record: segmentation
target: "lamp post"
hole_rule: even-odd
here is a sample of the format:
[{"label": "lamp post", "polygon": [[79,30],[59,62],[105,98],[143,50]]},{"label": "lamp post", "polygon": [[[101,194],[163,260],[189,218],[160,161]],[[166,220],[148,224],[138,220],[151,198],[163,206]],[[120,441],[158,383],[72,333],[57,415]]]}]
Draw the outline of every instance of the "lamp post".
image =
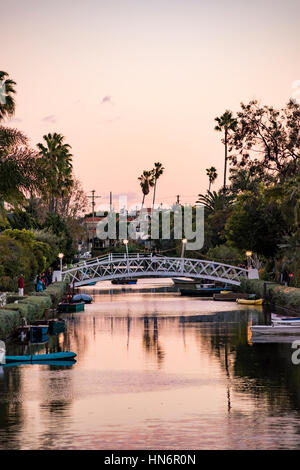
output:
[{"label": "lamp post", "polygon": [[128,245],[129,241],[127,240],[123,240],[123,242],[126,248],[126,254],[128,258],[128,253],[129,255],[128,250]]},{"label": "lamp post", "polygon": [[253,252],[249,250],[247,251],[246,252],[247,259],[248,269],[251,267],[251,261],[253,253]]},{"label": "lamp post", "polygon": [[184,256],[185,248],[187,243],[187,239],[183,239],[182,241],[182,245],[181,258],[185,257]]},{"label": "lamp post", "polygon": [[129,241],[125,239],[124,241],[123,239],[123,242],[126,248],[127,265],[127,270],[129,276],[129,258],[128,245]]},{"label": "lamp post", "polygon": [[62,274],[62,261],[64,257],[64,254],[63,253],[59,253],[58,257],[60,261],[60,271]]}]

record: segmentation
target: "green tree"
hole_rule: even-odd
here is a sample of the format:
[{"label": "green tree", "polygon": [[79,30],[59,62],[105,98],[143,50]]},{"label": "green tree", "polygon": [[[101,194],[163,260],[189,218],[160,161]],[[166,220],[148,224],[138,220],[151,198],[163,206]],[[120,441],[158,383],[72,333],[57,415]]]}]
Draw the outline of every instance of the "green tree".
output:
[{"label": "green tree", "polygon": [[269,185],[275,181],[283,181],[288,177],[295,175],[299,172],[300,156],[300,105],[291,101],[282,109],[278,110],[271,106],[260,106],[258,102],[254,100],[247,104],[241,103],[241,109],[237,114],[237,123],[234,130],[234,133],[230,134],[228,142],[232,150],[230,157],[231,162],[237,171],[244,170],[251,172],[251,176],[255,176]]},{"label": "green tree", "polygon": [[278,251],[279,245],[283,236],[286,232],[286,225],[282,216],[280,204],[275,201],[270,201],[266,198],[264,193],[254,194],[251,192],[246,192],[239,196],[227,221],[226,228],[227,239],[232,245],[241,250],[250,250],[267,258],[273,258]]},{"label": "green tree", "polygon": [[43,187],[42,194],[49,206],[49,212],[57,213],[58,200],[67,195],[72,189],[74,182],[72,171],[73,167],[72,162],[72,155],[70,152],[70,145],[64,143],[64,136],[56,133],[50,134],[43,136],[45,143],[39,143],[37,146],[39,150],[40,160],[40,171],[43,176]]},{"label": "green tree", "polygon": [[226,188],[227,171],[228,153],[228,141],[231,131],[235,131],[237,123],[236,119],[233,116],[231,111],[227,110],[226,110],[224,114],[222,116],[215,118],[216,123],[217,121],[217,126],[215,126],[215,130],[219,132],[224,132],[224,139],[222,139],[223,144],[224,142],[225,149],[225,153],[224,176],[224,188]]}]

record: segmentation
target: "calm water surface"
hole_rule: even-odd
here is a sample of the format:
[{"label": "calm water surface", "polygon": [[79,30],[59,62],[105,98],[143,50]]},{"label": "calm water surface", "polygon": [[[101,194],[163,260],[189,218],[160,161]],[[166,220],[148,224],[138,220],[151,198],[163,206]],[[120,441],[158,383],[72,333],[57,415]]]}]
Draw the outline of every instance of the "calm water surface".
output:
[{"label": "calm water surface", "polygon": [[67,366],[31,365],[16,367],[0,368],[0,449],[279,449],[294,449],[300,447],[300,366],[291,365],[291,344],[252,344],[249,326],[267,321],[262,308],[241,307],[234,304],[183,297],[175,293],[144,292],[145,288],[171,283],[168,281],[143,280],[129,293],[124,292],[99,294],[99,285],[88,290],[95,295],[95,303],[87,306],[84,312],[67,316],[67,330],[44,345],[23,347],[7,344],[8,354],[23,354],[72,350],[78,354],[76,365]]}]

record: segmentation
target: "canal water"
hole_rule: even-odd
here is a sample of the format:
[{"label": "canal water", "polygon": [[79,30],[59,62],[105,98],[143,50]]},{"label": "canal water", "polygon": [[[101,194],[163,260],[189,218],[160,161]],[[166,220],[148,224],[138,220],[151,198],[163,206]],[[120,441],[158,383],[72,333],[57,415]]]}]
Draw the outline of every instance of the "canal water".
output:
[{"label": "canal water", "polygon": [[[0,368],[0,449],[175,449],[295,449],[300,447],[300,366],[293,365],[291,343],[255,344],[251,341],[250,325],[267,322],[263,309],[189,297],[166,291],[162,288],[172,284],[170,280],[142,280],[129,292],[122,287],[110,291],[110,283],[104,284],[105,292],[100,294],[100,285],[83,290],[94,295],[94,303],[86,306],[85,312],[67,315],[67,328],[65,333],[50,337],[47,344],[27,347],[7,344],[7,354],[26,354],[70,350],[77,353],[77,362],[72,365],[28,365]],[[162,291],[154,292],[160,286]]]}]

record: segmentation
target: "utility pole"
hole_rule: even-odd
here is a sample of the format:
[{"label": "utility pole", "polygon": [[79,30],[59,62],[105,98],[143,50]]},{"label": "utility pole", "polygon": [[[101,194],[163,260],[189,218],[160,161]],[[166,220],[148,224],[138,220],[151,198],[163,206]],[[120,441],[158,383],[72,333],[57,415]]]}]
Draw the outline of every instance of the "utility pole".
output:
[{"label": "utility pole", "polygon": [[[96,192],[97,191],[93,190],[91,191],[92,195],[86,197],[92,199],[92,214],[93,224],[93,228],[94,230],[95,213],[95,208],[96,204],[95,200],[99,198],[100,200],[101,196],[96,196]],[[92,248],[94,248],[94,240],[93,229],[92,231],[92,237],[93,235],[92,242]]]},{"label": "utility pole", "polygon": [[177,203],[175,204],[180,205],[180,195],[177,195]]}]

